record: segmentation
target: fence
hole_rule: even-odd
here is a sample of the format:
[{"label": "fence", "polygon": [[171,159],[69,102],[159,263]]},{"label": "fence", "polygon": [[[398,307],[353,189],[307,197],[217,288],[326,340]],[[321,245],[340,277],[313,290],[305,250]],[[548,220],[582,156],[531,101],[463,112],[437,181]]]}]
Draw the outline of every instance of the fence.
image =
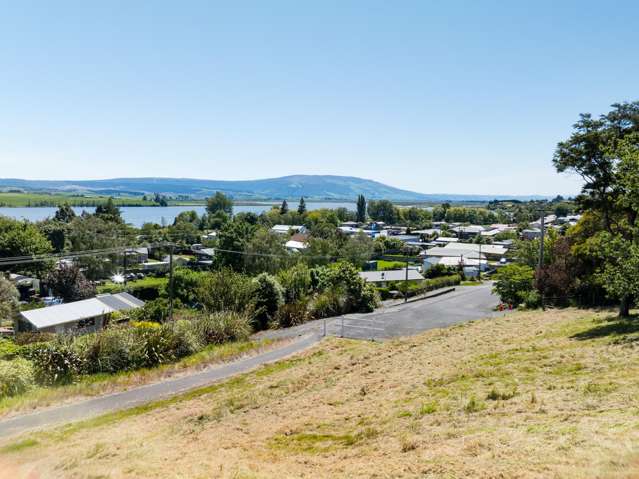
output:
[{"label": "fence", "polygon": [[342,316],[324,325],[324,334],[340,337],[354,339],[379,340],[386,337],[386,330],[384,320],[373,317],[360,317],[356,315]]}]

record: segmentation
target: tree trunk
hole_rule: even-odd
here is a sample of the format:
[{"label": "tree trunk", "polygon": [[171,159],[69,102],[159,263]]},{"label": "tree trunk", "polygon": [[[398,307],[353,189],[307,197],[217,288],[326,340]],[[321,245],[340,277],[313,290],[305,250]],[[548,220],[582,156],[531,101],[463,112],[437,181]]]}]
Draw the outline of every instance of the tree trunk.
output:
[{"label": "tree trunk", "polygon": [[623,318],[627,318],[629,315],[630,306],[630,302],[629,297],[626,296],[621,299],[620,307],[619,312],[619,316]]}]

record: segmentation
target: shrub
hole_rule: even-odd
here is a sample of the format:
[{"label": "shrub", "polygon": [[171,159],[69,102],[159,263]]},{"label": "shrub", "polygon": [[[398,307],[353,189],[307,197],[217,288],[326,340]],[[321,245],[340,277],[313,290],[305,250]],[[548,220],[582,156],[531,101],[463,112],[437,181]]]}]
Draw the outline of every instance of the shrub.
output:
[{"label": "shrub", "polygon": [[142,367],[150,367],[177,359],[194,353],[200,350],[203,346],[193,321],[180,320],[160,325],[154,322],[133,322],[131,327],[119,327],[105,330],[98,333],[77,338],[75,344],[75,350],[83,359],[84,368],[82,372],[90,374],[95,373],[113,373],[121,371],[132,370]]},{"label": "shrub", "polygon": [[170,348],[175,358],[181,358],[195,353],[203,348],[204,344],[193,321],[185,320],[180,320],[163,325],[162,328],[167,328],[171,330],[171,343]]},{"label": "shrub", "polygon": [[272,320],[280,307],[284,302],[283,288],[273,276],[267,273],[262,273],[254,279],[254,288],[256,315],[255,317],[257,329],[262,329],[266,328],[270,320]]},{"label": "shrub", "polygon": [[440,264],[434,264],[428,269],[424,273],[424,277],[427,279],[431,279],[444,276],[448,276],[455,273],[455,268],[450,267]]},{"label": "shrub", "polygon": [[234,340],[246,340],[249,336],[251,332],[250,324],[251,320],[250,316],[245,313],[231,312],[216,312],[204,316],[194,321],[198,336],[203,343],[208,344],[218,344]]},{"label": "shrub", "polygon": [[54,333],[34,332],[22,332],[17,334],[15,340],[16,344],[23,345],[35,343],[46,342],[56,339],[56,335]]},{"label": "shrub", "polygon": [[533,290],[534,271],[530,266],[514,263],[503,267],[495,275],[496,280],[494,290],[500,297],[502,302],[510,304],[517,305],[524,301],[527,294]]},{"label": "shrub", "polygon": [[522,298],[525,308],[530,309],[536,309],[541,307],[541,297],[538,291],[533,290],[524,294]]},{"label": "shrub", "polygon": [[133,365],[135,368],[150,367],[173,361],[176,357],[175,352],[172,348],[173,344],[172,332],[170,328],[161,326],[156,323],[142,322],[136,324],[133,330],[135,335],[133,355],[134,361]]},{"label": "shrub", "polygon": [[[198,296],[197,292],[203,277],[203,273],[198,272],[185,268],[176,268],[173,274],[173,290],[174,298],[178,299],[183,303],[189,305],[193,305],[198,302]],[[167,295],[169,285],[167,281],[163,295]]]},{"label": "shrub", "polygon": [[375,308],[379,306],[379,296],[375,287],[371,284],[365,284],[361,292],[360,298],[357,306],[357,310],[364,313],[371,312],[375,310]]},{"label": "shrub", "polygon": [[456,274],[453,275],[443,276],[416,282],[396,282],[395,284],[397,289],[404,294],[411,296],[418,295],[441,288],[457,285],[461,282],[461,276]]},{"label": "shrub", "polygon": [[206,311],[210,312],[223,311],[230,311],[251,313],[254,308],[254,289],[255,285],[251,279],[245,275],[233,271],[227,268],[210,273],[203,276],[197,289],[197,293],[199,300]]},{"label": "shrub", "polygon": [[331,288],[315,296],[311,302],[309,307],[312,317],[319,319],[343,314],[346,309],[344,293],[338,288]]},{"label": "shrub", "polygon": [[131,294],[140,299],[146,301],[151,301],[156,299],[162,295],[168,283],[168,278],[164,277],[146,277],[146,278],[129,283],[127,283],[127,289]]},{"label": "shrub", "polygon": [[279,308],[275,316],[276,327],[285,328],[302,324],[309,320],[311,317],[307,308],[308,306],[308,302],[304,300],[289,304],[285,304]]},{"label": "shrub", "polygon": [[114,328],[105,330],[93,335],[87,335],[78,339],[77,347],[81,350],[84,357],[85,373],[114,373],[119,371],[130,370],[135,368],[138,362],[134,356],[136,349],[134,332],[129,328]]},{"label": "shrub", "polygon": [[391,296],[390,289],[386,287],[379,287],[378,286],[377,291],[381,299],[384,300],[391,298]]},{"label": "shrub", "polygon": [[[169,316],[169,300],[166,298],[158,298],[158,299],[147,301],[143,307],[131,310],[127,313],[133,321],[164,322]],[[174,308],[180,307],[181,303],[179,299],[174,300]]]},{"label": "shrub", "polygon": [[20,351],[21,347],[13,341],[6,339],[0,339],[0,359],[12,359],[18,355]]},{"label": "shrub", "polygon": [[[332,296],[324,298],[318,297],[314,305],[320,314],[324,314],[340,304],[339,310],[336,314],[355,312],[371,312],[378,304],[379,298],[373,286],[368,284],[360,277],[357,269],[349,263],[340,262],[326,267],[316,268],[313,275],[315,284],[320,294],[330,291]],[[340,301],[335,301],[334,294],[342,294]]]},{"label": "shrub", "polygon": [[280,283],[284,290],[284,298],[286,303],[293,303],[305,298],[310,292],[312,287],[311,276],[311,271],[305,263],[299,263],[291,268],[280,271],[277,275],[278,282]]},{"label": "shrub", "polygon": [[63,384],[73,382],[83,369],[83,359],[73,347],[73,339],[69,337],[60,337],[53,341],[42,343],[38,343],[29,351],[29,357],[33,363],[35,371],[35,378],[38,383],[46,385]]},{"label": "shrub", "polygon": [[0,360],[0,398],[22,394],[33,386],[35,382],[34,369],[31,362],[22,358],[17,358],[10,361],[4,361]]}]

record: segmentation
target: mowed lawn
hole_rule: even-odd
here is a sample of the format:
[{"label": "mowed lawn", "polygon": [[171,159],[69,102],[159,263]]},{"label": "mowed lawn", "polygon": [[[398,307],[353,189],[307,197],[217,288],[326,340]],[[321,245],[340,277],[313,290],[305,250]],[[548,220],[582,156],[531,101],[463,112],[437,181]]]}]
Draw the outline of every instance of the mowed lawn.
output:
[{"label": "mowed lawn", "polygon": [[111,478],[136,477],[168,478],[405,477],[486,477],[626,478],[639,477],[639,322],[619,322],[612,313],[570,309],[545,312],[523,312],[430,332],[417,337],[383,343],[328,339],[307,353],[181,397],[66,427],[0,441],[0,474],[10,478],[33,477]]}]

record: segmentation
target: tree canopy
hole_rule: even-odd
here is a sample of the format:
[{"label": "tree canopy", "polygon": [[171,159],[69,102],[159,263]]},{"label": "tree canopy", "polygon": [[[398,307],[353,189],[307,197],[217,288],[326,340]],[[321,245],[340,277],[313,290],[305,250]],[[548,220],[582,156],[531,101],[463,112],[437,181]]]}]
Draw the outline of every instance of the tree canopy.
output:
[{"label": "tree canopy", "polygon": [[232,199],[227,196],[223,193],[218,191],[213,196],[208,198],[206,208],[207,212],[214,215],[219,212],[225,213],[228,215],[232,215],[233,211],[233,204]]}]

